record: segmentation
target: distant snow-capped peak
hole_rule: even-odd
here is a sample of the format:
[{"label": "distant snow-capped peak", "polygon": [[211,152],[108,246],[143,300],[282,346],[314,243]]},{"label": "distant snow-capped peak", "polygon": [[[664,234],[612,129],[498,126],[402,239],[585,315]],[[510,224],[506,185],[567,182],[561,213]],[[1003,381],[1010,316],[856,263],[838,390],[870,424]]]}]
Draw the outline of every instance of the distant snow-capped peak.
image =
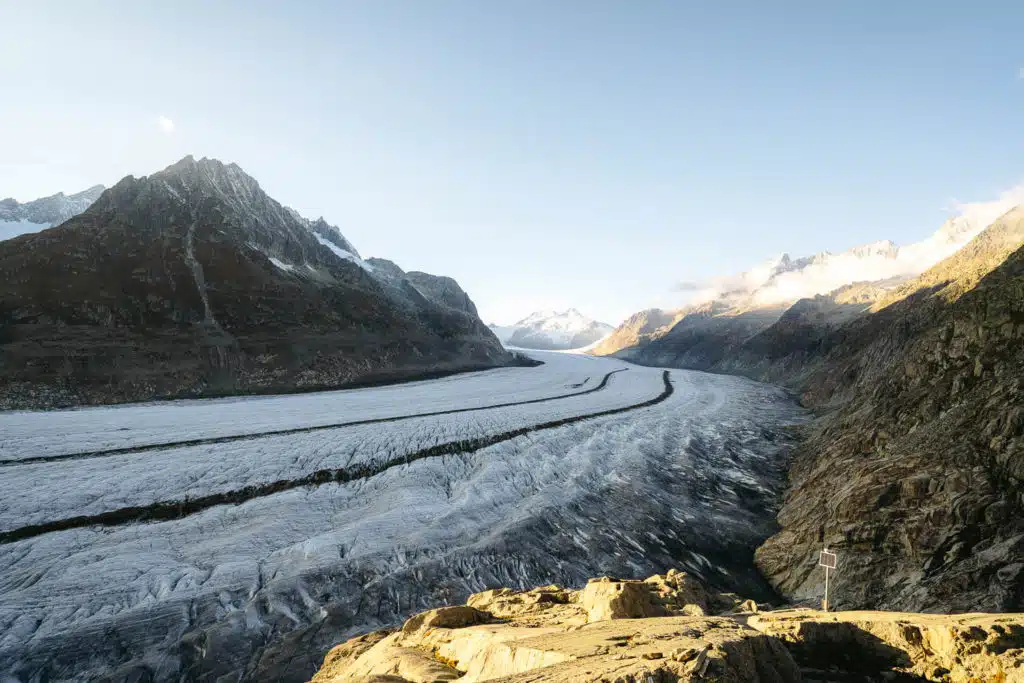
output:
[{"label": "distant snow-capped peak", "polygon": [[58,225],[83,212],[96,201],[105,189],[103,185],[96,185],[83,191],[69,195],[59,192],[50,196],[23,203],[11,198],[0,200],[0,240],[6,240],[22,234],[37,232]]},{"label": "distant snow-capped peak", "polygon": [[604,337],[614,329],[611,325],[597,321],[584,315],[574,308],[563,311],[547,310],[537,311],[510,326],[490,325],[492,329],[502,342],[514,346],[538,349],[572,349],[585,347]]},{"label": "distant snow-capped peak", "polygon": [[516,323],[516,327],[539,326],[545,329],[581,329],[596,321],[584,316],[575,308],[570,308],[560,313],[551,309],[534,312]]},{"label": "distant snow-capped peak", "polygon": [[680,288],[696,292],[690,303],[702,303],[715,299],[738,307],[775,305],[827,293],[854,282],[875,281],[914,277],[956,252],[1007,211],[1024,202],[1024,188],[1017,188],[1002,195],[998,200],[961,206],[959,215],[949,219],[938,231],[921,241],[899,247],[889,240],[872,242],[837,253],[825,251],[793,260],[787,253],[771,258],[738,275],[714,278],[704,283],[686,285]]}]

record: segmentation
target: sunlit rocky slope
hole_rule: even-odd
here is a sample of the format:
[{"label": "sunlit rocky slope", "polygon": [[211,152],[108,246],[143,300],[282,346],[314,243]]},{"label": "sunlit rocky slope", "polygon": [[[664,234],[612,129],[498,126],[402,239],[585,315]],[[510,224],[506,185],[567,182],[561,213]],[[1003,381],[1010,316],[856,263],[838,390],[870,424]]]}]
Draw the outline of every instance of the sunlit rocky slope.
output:
[{"label": "sunlit rocky slope", "polygon": [[[648,315],[634,319],[636,344],[615,354],[636,361],[738,374],[789,386],[820,414],[791,460],[790,487],[779,520],[784,530],[758,550],[758,564],[780,592],[796,600],[820,594],[821,578],[814,570],[814,555],[825,543],[846,557],[836,580],[836,597],[843,606],[936,610],[1018,610],[1024,608],[1024,534],[1021,491],[1024,480],[1022,385],[1024,378],[1024,207],[1003,214],[956,252],[916,277],[856,283],[767,312],[765,307],[739,310],[708,304],[665,322]],[[615,336],[629,342],[629,331],[620,329]]]}]

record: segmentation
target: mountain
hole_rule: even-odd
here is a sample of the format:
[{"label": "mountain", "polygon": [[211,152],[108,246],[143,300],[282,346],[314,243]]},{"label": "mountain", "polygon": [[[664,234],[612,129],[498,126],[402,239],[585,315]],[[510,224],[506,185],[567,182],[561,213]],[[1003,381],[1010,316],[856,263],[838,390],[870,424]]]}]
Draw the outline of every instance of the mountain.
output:
[{"label": "mountain", "polygon": [[1020,610],[1024,604],[1024,518],[1020,493],[1024,486],[1024,207],[1018,207],[1000,218],[959,251],[908,283],[886,293],[869,311],[824,334],[811,354],[802,350],[804,371],[786,381],[822,414],[792,458],[789,491],[778,518],[783,530],[757,551],[759,567],[782,592],[798,599],[816,594],[821,579],[813,571],[813,558],[823,544],[840,553],[841,569],[834,577],[843,608],[874,607],[936,611]]},{"label": "mountain", "polygon": [[[693,304],[674,311],[651,310],[632,316],[591,352],[600,355],[614,355],[639,363],[709,370],[720,362],[731,363],[741,348],[780,319],[798,301],[826,297],[817,303],[833,312],[851,310],[843,300],[829,304],[827,298],[849,286],[876,290],[891,288],[914,277],[964,246],[1002,213],[1012,208],[1009,197],[950,219],[940,229],[924,240],[900,247],[887,240],[860,245],[839,253],[823,252],[795,259],[786,254],[769,259],[738,275],[715,278],[703,283],[687,283],[681,288],[695,292]],[[659,323],[652,328],[649,320],[655,320]],[[805,310],[815,304],[803,304]]]},{"label": "mountain", "polygon": [[574,308],[561,312],[550,310],[536,312],[508,327],[492,325],[492,329],[506,345],[524,348],[554,350],[563,350],[584,348],[602,339],[615,329],[610,325],[596,321],[583,315]]},{"label": "mountain", "polygon": [[101,194],[106,189],[101,185],[97,185],[78,193],[66,196],[63,192],[50,196],[21,204],[12,198],[0,200],[0,240],[6,240],[21,234],[35,232],[58,225],[86,210]]},{"label": "mountain", "polygon": [[414,299],[426,299],[438,304],[463,312],[475,318],[478,314],[474,303],[454,279],[444,276],[437,276],[417,271],[405,272],[393,262],[379,258],[370,258],[364,263],[376,276],[384,282],[401,290],[403,296],[410,296]]},{"label": "mountain", "polygon": [[653,339],[664,335],[677,320],[673,313],[654,308],[641,311],[632,315],[595,346],[590,352],[596,355],[610,355],[621,350],[641,347]]},{"label": "mountain", "polygon": [[378,273],[337,229],[320,220],[310,222],[272,199],[238,165],[188,157],[160,172],[144,178],[127,177],[101,195],[87,210],[55,228],[0,242],[0,366],[3,370],[0,404],[9,407],[40,407],[249,392],[273,392],[347,386],[507,364],[513,360],[478,317],[470,299],[453,280],[420,273]]},{"label": "mountain", "polygon": [[514,325],[501,325],[493,323],[487,325],[491,330],[499,339],[503,344],[507,343],[508,339],[513,335],[516,329]]},{"label": "mountain", "polygon": [[722,301],[711,301],[676,313],[673,324],[661,327],[649,336],[649,341],[643,346],[626,348],[614,354],[618,357],[648,365],[678,367],[706,370],[728,357],[747,340],[776,321],[786,309],[786,305],[768,305],[746,309],[736,309]]},{"label": "mountain", "polygon": [[[823,578],[816,568],[816,554],[824,545],[839,552],[841,570],[834,575],[835,605],[848,609],[876,608],[935,611],[1024,609],[1024,498],[1024,413],[1021,408],[1024,375],[1024,205],[994,216],[997,206],[988,205],[985,212],[951,220],[927,240],[898,249],[885,242],[844,252],[841,257],[777,258],[723,285],[711,300],[674,312],[650,311],[635,315],[593,351],[652,365],[667,365],[740,375],[784,385],[798,393],[804,404],[818,411],[790,461],[790,485],[777,520],[783,529],[757,551],[758,566],[780,592],[794,601],[820,599]],[[790,301],[778,293],[814,290],[813,283],[838,281],[826,271],[845,261],[844,272],[868,278]],[[905,273],[924,264],[929,266],[914,277]],[[888,259],[903,265],[883,268]]]}]

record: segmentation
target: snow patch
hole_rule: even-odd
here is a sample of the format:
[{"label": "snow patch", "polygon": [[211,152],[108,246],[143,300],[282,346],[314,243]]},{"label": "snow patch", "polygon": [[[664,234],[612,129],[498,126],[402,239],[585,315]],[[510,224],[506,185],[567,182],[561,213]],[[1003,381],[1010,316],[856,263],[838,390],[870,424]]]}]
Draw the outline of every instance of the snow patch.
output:
[{"label": "snow patch", "polygon": [[345,260],[355,263],[368,272],[372,273],[374,268],[354,254],[348,251],[343,249],[332,242],[326,239],[316,232],[312,232],[315,239],[322,245],[326,247],[336,255]]},{"label": "snow patch", "polygon": [[286,272],[290,272],[294,270],[295,266],[284,262],[272,256],[268,257],[272,264],[281,270]]}]

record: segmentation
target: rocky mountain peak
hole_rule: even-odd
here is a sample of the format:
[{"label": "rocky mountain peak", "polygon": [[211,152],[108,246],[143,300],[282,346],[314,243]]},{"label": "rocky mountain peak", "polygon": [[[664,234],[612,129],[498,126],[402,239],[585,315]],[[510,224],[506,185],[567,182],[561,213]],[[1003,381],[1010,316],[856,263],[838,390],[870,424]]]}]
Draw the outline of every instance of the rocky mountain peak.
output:
[{"label": "rocky mountain peak", "polygon": [[[152,397],[286,390],[405,378],[423,373],[495,366],[511,360],[479,319],[468,296],[450,279],[412,273],[400,288],[378,278],[339,231],[321,218],[311,222],[267,195],[238,165],[189,155],[151,176],[127,177],[102,194],[97,203],[59,228],[0,243],[0,298],[5,306],[2,332],[11,340],[0,354],[5,382],[0,382],[0,405],[55,405],[142,400]],[[58,372],[57,359],[69,354],[96,359],[72,374]],[[55,354],[42,362],[24,360],[43,338]],[[104,343],[133,338],[124,356],[103,355]],[[92,379],[94,372],[106,377],[102,387]],[[39,392],[21,392],[28,385],[39,388]]]},{"label": "rocky mountain peak", "polygon": [[18,224],[18,226],[9,230],[0,230],[0,239],[5,239],[28,232],[33,232],[60,224],[84,211],[97,200],[106,188],[102,185],[95,185],[85,190],[68,195],[62,191],[46,197],[23,203],[9,197],[0,202],[0,223]]},{"label": "rocky mountain peak", "polygon": [[239,206],[258,201],[265,201],[269,199],[261,189],[258,182],[234,163],[225,164],[219,160],[205,157],[196,161],[191,154],[181,160],[152,176],[152,180],[166,183],[169,190],[196,193],[205,196],[213,196]]},{"label": "rocky mountain peak", "polygon": [[547,310],[537,311],[508,327],[495,326],[501,339],[511,345],[525,348],[544,349],[573,349],[586,347],[598,341],[613,330],[612,326],[589,318],[574,308],[569,308],[564,311]]}]

